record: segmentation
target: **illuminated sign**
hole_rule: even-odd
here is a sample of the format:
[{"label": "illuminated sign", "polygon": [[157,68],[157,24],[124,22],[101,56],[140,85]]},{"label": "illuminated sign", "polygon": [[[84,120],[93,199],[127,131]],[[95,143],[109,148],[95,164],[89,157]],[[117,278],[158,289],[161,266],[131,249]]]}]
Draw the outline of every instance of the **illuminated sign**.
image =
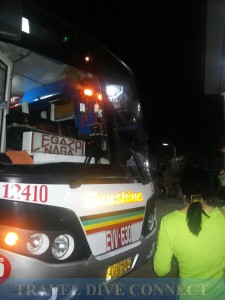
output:
[{"label": "illuminated sign", "polygon": [[52,154],[68,155],[75,156],[84,156],[85,152],[85,142],[78,140],[70,138],[67,138],[59,136],[47,134],[36,132],[24,132],[23,135],[23,150],[29,151],[27,152],[32,155],[33,153],[38,152]]},{"label": "illuminated sign", "polygon": [[99,194],[96,192],[90,193],[85,196],[84,207],[87,208],[95,207],[110,206],[125,204],[130,203],[138,202],[142,202],[143,200],[143,196],[141,192],[136,192],[126,191],[128,192],[124,192],[113,194]]}]

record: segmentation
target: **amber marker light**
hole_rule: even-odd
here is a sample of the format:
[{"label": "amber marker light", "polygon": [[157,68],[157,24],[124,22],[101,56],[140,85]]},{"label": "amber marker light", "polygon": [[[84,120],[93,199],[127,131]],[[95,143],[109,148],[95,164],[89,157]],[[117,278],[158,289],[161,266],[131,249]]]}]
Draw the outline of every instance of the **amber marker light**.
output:
[{"label": "amber marker light", "polygon": [[98,93],[97,92],[97,96],[98,100],[102,101],[102,94]]},{"label": "amber marker light", "polygon": [[93,91],[90,89],[84,89],[84,94],[87,96],[92,96],[93,95]]},{"label": "amber marker light", "polygon": [[4,240],[5,243],[9,246],[14,246],[17,242],[19,238],[18,234],[14,232],[8,232],[5,237]]}]

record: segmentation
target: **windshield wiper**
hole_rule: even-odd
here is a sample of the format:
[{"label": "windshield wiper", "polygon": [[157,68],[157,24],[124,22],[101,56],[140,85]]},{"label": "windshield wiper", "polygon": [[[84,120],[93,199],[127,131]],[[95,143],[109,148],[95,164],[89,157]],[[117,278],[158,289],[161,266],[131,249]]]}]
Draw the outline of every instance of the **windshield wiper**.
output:
[{"label": "windshield wiper", "polygon": [[101,156],[100,154],[102,153],[101,143],[99,143],[99,141],[94,137],[99,137],[99,135],[98,134],[94,134],[92,137],[92,139],[90,141],[90,147],[87,156],[86,156],[81,170],[79,174],[76,179],[72,182],[70,184],[70,188],[77,188],[81,186],[81,180],[86,170],[90,164],[93,157],[95,160],[95,164]]}]

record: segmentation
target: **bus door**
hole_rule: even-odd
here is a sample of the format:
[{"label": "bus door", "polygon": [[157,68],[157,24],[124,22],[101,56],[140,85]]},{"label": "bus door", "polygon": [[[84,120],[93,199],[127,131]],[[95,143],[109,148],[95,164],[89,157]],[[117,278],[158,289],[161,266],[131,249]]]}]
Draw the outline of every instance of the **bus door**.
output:
[{"label": "bus door", "polygon": [[11,82],[12,74],[12,63],[5,55],[0,52],[0,142],[1,140],[0,148],[0,152],[4,152],[5,151],[6,139],[6,116],[8,112],[10,95]]}]

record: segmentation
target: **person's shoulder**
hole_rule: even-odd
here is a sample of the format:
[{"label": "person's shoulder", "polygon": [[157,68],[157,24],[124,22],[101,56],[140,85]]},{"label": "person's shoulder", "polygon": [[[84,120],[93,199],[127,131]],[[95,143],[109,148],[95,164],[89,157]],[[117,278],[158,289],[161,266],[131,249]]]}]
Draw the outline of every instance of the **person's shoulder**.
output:
[{"label": "person's shoulder", "polygon": [[216,218],[217,220],[218,216],[220,217],[224,217],[223,218],[225,222],[225,206],[221,207],[217,207],[217,206],[215,207],[208,213],[211,218]]},{"label": "person's shoulder", "polygon": [[224,216],[225,218],[225,206],[221,206],[223,207],[216,207],[219,212],[220,210],[220,214],[221,212]]},{"label": "person's shoulder", "polygon": [[161,220],[163,222],[169,222],[173,221],[178,219],[176,218],[179,218],[183,216],[185,216],[185,214],[179,210],[175,210],[171,212],[164,215]]},{"label": "person's shoulder", "polygon": [[216,213],[220,212],[221,214],[221,212],[224,213],[225,213],[225,206],[215,206],[214,208],[213,206],[212,212],[218,212]]},{"label": "person's shoulder", "polygon": [[163,218],[168,217],[166,218],[173,216],[183,214],[185,214],[181,211],[183,210],[177,209],[175,210],[174,210],[164,215]]}]

